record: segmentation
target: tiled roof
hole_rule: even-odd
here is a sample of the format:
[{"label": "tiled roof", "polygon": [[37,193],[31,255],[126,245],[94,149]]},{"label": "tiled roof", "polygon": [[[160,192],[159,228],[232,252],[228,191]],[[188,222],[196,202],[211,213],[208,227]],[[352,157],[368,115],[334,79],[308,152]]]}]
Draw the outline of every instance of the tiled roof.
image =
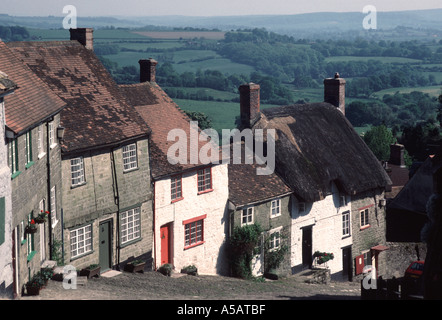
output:
[{"label": "tiled roof", "polygon": [[[259,165],[255,163],[247,164],[244,159],[244,149],[242,151],[242,159],[241,164],[233,164],[232,160],[228,166],[229,188],[229,199],[236,207],[240,207],[249,204],[265,201],[280,196],[289,194],[292,192],[288,185],[274,172],[268,175],[257,175],[257,167],[265,167],[265,165]],[[241,145],[244,148],[244,144]]]},{"label": "tiled roof", "polygon": [[47,42],[12,42],[8,43],[9,48],[27,64],[32,71],[50,87],[67,105],[61,114],[61,124],[66,128],[62,148],[63,152],[72,152],[117,144],[123,141],[134,139],[147,134],[150,130],[132,106],[127,103],[111,76],[93,52],[87,49],[77,41],[49,41]]},{"label": "tiled roof", "polygon": [[[194,164],[190,163],[190,151],[196,151],[190,149],[190,133],[192,129],[190,127],[190,119],[162,89],[154,82],[145,82],[137,84],[120,85],[121,92],[125,95],[129,103],[134,106],[141,116],[152,130],[150,144],[150,155],[152,176],[156,178],[191,169],[203,165],[199,162]],[[171,164],[167,158],[167,153],[170,146],[174,145],[176,141],[168,141],[167,138],[169,132],[174,129],[181,129],[186,133],[188,150],[186,164]],[[198,150],[208,142],[199,142]]]},{"label": "tiled roof", "polygon": [[7,127],[16,134],[21,134],[31,127],[35,126],[47,118],[59,112],[66,104],[52,92],[45,83],[42,82],[4,43],[0,41],[0,70],[6,74],[9,80],[13,81],[18,87],[13,94],[5,97],[5,114]]}]

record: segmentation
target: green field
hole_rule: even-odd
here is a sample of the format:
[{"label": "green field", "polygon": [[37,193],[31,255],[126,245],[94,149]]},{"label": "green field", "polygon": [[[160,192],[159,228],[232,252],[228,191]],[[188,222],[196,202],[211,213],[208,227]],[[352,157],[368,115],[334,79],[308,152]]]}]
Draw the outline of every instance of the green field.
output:
[{"label": "green field", "polygon": [[377,98],[381,98],[386,94],[394,95],[396,92],[403,93],[409,93],[415,91],[424,92],[422,93],[427,93],[431,96],[438,97],[441,93],[442,95],[442,88],[440,84],[436,86],[414,87],[406,87],[392,88],[379,91],[372,94],[372,97]]},{"label": "green field", "polygon": [[379,61],[385,63],[398,63],[403,64],[407,63],[416,64],[423,62],[421,61],[423,60],[400,57],[391,57],[359,56],[332,56],[334,57],[329,57],[325,58],[325,62],[340,62],[359,61],[363,61],[374,60]]}]

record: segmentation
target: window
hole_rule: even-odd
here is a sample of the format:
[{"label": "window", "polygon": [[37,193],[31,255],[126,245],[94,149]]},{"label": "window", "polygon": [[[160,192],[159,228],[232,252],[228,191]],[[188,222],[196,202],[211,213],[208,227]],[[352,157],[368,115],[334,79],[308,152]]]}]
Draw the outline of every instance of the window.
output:
[{"label": "window", "polygon": [[211,168],[209,167],[200,170],[199,169],[197,173],[198,177],[198,193],[199,193],[212,190]]},{"label": "window", "polygon": [[41,124],[38,128],[37,141],[38,156],[39,158],[43,157],[45,153],[44,146],[44,138],[42,125]]},{"label": "window", "polygon": [[56,199],[56,188],[55,186],[51,188],[51,196],[50,200],[51,210],[50,214],[51,216],[51,222],[52,228],[55,227],[56,223],[58,222],[57,218]]},{"label": "window", "polygon": [[347,199],[345,195],[340,195],[340,206],[342,207],[347,205]]},{"label": "window", "polygon": [[[26,233],[27,247],[27,254],[29,257],[34,250],[34,234],[30,233]],[[28,213],[28,225],[30,225],[33,218],[33,214],[32,211],[29,215]]]},{"label": "window", "polygon": [[271,250],[275,250],[279,248],[281,244],[281,233],[282,227],[281,227],[274,229],[269,232],[270,239],[269,242],[269,249]]},{"label": "window", "polygon": [[72,186],[75,186],[80,185],[85,183],[84,168],[84,164],[83,157],[79,157],[70,160],[71,170],[71,182]]},{"label": "window", "polygon": [[27,165],[31,163],[32,161],[32,138],[31,131],[27,131],[25,135],[25,153],[25,164]]},{"label": "window", "polygon": [[204,229],[204,220],[206,217],[206,215],[199,217],[185,221],[183,221],[183,223],[185,227],[185,249],[189,247],[191,247],[204,243],[204,234],[203,236]]},{"label": "window", "polygon": [[18,169],[18,159],[17,144],[17,140],[15,139],[11,139],[8,145],[8,164],[11,170],[11,172],[12,174],[17,173]]},{"label": "window", "polygon": [[48,124],[49,128],[48,130],[49,135],[48,140],[49,138],[49,144],[50,148],[51,148],[55,147],[57,143],[56,144],[55,133],[54,122],[49,122]]},{"label": "window", "polygon": [[280,215],[281,214],[281,210],[280,199],[276,199],[271,202],[271,217],[275,217]]},{"label": "window", "polygon": [[349,236],[350,234],[350,211],[344,211],[342,215],[342,226],[343,236]]},{"label": "window", "polygon": [[182,176],[180,175],[176,176],[171,177],[171,200],[173,201],[177,201],[183,199],[182,192]]},{"label": "window", "polygon": [[241,219],[241,226],[246,225],[253,224],[253,217],[254,207],[249,207],[242,210]]},{"label": "window", "polygon": [[363,227],[369,226],[369,209],[365,209],[360,211],[360,226]]},{"label": "window", "polygon": [[304,213],[306,208],[305,203],[306,202],[300,202],[298,205],[298,209],[299,213]]},{"label": "window", "polygon": [[123,169],[124,171],[128,171],[137,168],[137,153],[136,144],[134,143],[129,145],[123,146]]},{"label": "window", "polygon": [[123,244],[136,239],[140,238],[141,232],[140,207],[136,208],[125,211],[120,214],[121,224],[120,229],[121,227],[121,243]]},{"label": "window", "polygon": [[71,259],[82,255],[92,251],[92,225],[89,225],[70,231],[70,243]]}]

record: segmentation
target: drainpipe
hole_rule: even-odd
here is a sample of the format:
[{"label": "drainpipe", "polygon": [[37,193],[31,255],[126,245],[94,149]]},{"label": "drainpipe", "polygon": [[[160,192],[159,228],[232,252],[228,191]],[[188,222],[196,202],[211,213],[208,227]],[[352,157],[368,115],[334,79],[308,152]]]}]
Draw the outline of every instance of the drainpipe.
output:
[{"label": "drainpipe", "polygon": [[[46,122],[47,136],[47,192],[48,198],[47,196],[48,202],[47,200],[48,206],[48,210],[51,214],[51,174],[50,155],[49,134],[49,122]],[[52,218],[50,215],[49,224],[48,240],[49,244],[49,260],[52,260],[52,227],[51,220],[52,222]]]},{"label": "drainpipe", "polygon": [[156,247],[156,238],[155,219],[155,181],[153,181],[153,219],[153,242],[154,258],[153,256],[154,264],[153,268],[155,272],[156,269],[156,256],[157,252]]},{"label": "drainpipe", "polygon": [[115,150],[113,147],[110,154],[113,173],[114,179],[114,200],[117,206],[116,237],[116,249],[117,259],[116,263],[117,269],[118,271],[120,269],[119,264],[120,266],[120,212],[119,193],[118,182],[116,168],[114,152]]}]

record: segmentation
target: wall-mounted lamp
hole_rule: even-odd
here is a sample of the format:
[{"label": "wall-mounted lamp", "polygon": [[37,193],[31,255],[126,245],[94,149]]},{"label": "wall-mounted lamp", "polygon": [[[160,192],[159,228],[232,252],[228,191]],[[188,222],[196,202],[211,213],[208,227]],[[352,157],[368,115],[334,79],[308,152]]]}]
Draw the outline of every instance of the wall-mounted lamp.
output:
[{"label": "wall-mounted lamp", "polygon": [[64,135],[65,131],[65,128],[61,126],[60,126],[58,127],[57,128],[57,138],[61,140],[63,140]]}]

